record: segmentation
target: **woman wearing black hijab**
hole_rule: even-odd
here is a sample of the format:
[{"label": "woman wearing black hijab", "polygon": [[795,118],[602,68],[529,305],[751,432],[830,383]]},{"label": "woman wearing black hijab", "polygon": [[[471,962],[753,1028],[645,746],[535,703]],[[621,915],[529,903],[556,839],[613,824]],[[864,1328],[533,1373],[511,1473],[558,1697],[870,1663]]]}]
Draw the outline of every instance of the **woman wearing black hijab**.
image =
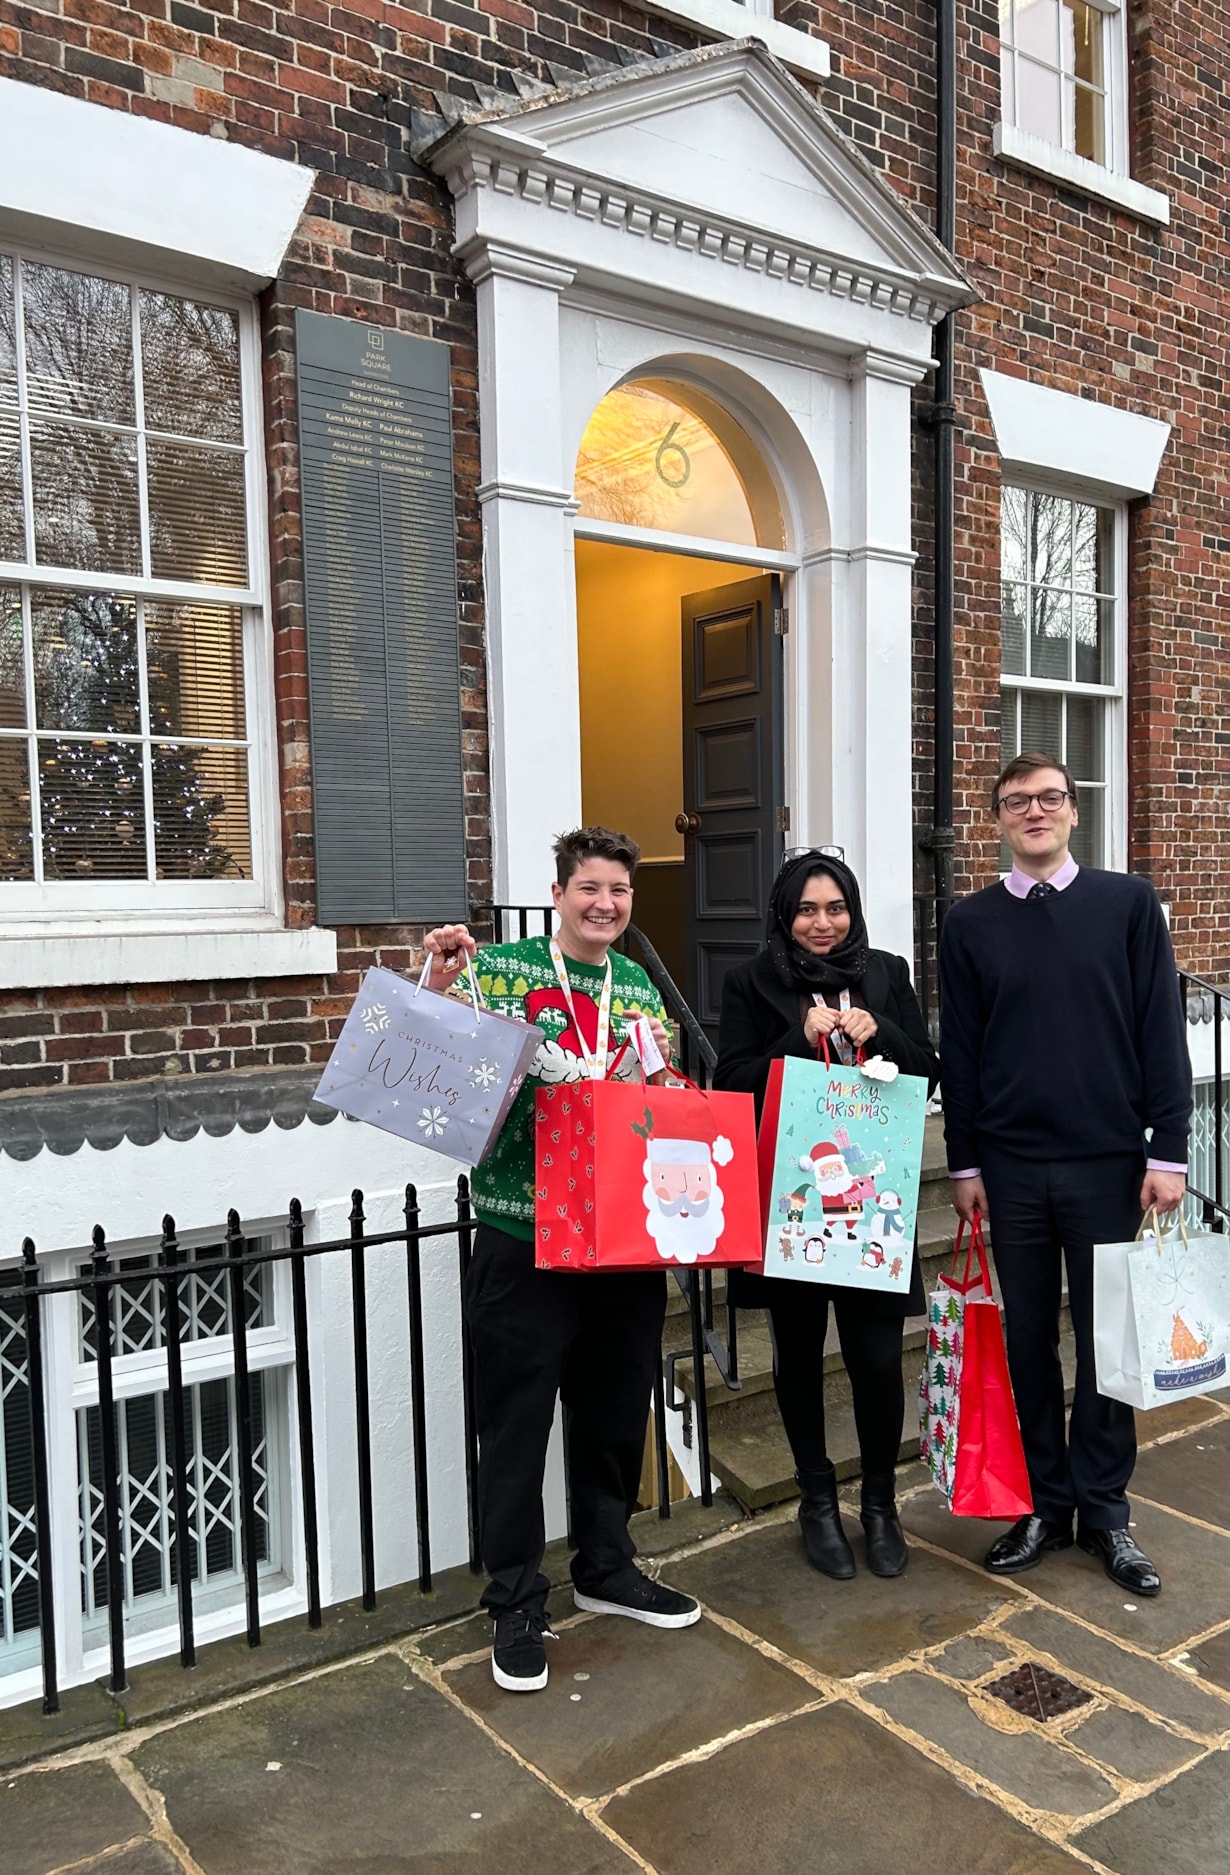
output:
[{"label": "woman wearing black hijab", "polygon": [[[896,1063],[901,1072],[926,1079],[931,1092],[939,1079],[939,1063],[927,1033],[905,959],[869,947],[857,879],[842,861],[817,849],[788,856],[772,889],[765,950],[725,977],[715,1087],[753,1093],[759,1115],[772,1061],[789,1055],[815,1060],[826,1037],[830,1053],[849,1061],[858,1048]],[[909,1558],[895,1507],[894,1479],[904,1420],[902,1346],[904,1317],[926,1310],[917,1258],[907,1296],[771,1277],[742,1275],[734,1282],[739,1305],[766,1307],[773,1337],[775,1391],[797,1470],[800,1493],[799,1518],[807,1557],[823,1574],[844,1579],[855,1574],[855,1560],[838,1515],[836,1475],[825,1444],[823,1350],[831,1301],[850,1384],[862,1463],[861,1511],[868,1565],[879,1576],[902,1574]]]}]

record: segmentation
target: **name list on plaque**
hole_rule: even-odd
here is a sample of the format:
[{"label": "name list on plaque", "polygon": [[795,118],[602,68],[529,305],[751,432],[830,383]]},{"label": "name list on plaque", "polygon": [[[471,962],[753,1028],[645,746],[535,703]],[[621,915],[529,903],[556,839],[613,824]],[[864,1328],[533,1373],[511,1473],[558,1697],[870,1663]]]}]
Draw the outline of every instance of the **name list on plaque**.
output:
[{"label": "name list on plaque", "polygon": [[432,920],[464,916],[466,907],[454,493],[448,346],[350,321],[301,311],[296,314],[303,543],[319,917],[326,923]]}]

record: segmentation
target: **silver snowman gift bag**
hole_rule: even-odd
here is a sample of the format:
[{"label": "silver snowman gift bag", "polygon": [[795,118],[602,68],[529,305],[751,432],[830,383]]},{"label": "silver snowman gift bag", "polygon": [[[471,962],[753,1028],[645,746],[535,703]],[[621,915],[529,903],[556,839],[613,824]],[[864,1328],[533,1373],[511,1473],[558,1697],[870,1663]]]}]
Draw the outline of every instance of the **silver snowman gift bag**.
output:
[{"label": "silver snowman gift bag", "polygon": [[427,990],[429,958],[417,985],[383,968],[370,968],[315,1092],[317,1101],[463,1163],[476,1166],[487,1154],[503,1124],[544,1036],[539,1028],[484,1009],[472,967],[468,963],[469,1003]]}]

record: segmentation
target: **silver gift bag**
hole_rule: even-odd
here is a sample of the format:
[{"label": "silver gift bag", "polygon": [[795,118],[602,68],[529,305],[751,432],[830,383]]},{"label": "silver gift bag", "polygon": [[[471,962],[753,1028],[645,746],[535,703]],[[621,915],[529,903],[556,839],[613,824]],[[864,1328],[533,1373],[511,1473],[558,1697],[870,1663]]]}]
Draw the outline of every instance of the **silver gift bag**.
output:
[{"label": "silver gift bag", "polygon": [[466,1004],[426,989],[430,958],[417,985],[383,968],[370,968],[317,1088],[316,1101],[470,1166],[480,1162],[498,1135],[544,1037],[540,1028],[484,1010],[472,967],[467,965],[471,1000]]}]

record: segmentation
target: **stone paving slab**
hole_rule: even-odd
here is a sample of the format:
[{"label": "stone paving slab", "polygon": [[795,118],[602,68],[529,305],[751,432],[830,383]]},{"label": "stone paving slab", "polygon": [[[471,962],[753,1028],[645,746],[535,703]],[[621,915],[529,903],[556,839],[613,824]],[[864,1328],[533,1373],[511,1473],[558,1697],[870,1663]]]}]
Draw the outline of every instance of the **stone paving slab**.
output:
[{"label": "stone paving slab", "polygon": [[1135,1703],[1206,1738],[1218,1737],[1230,1729],[1230,1703],[1202,1687],[1192,1676],[1137,1654],[1062,1614],[1042,1606],[1029,1605],[1013,1611],[999,1630],[1005,1639],[1018,1641],[1026,1651],[1048,1655],[1060,1663],[1066,1672],[1083,1683],[1113,1689]]},{"label": "stone paving slab", "polygon": [[0,1838],[4,1875],[48,1875],[49,1871],[96,1856],[108,1848],[147,1835],[150,1826],[146,1814],[107,1764],[97,1763],[41,1772],[37,1770],[11,1780],[0,1791]]},{"label": "stone paving slab", "polygon": [[793,1521],[711,1547],[672,1567],[672,1583],[792,1656],[825,1673],[842,1677],[881,1667],[968,1630],[1002,1604],[1006,1594],[1000,1585],[916,1548],[905,1576],[888,1580],[872,1576],[863,1565],[862,1530],[847,1520],[847,1531],[861,1564],[855,1579],[838,1583],[816,1572],[806,1561],[797,1524]]},{"label": "stone paving slab", "polygon": [[71,1875],[183,1875],[182,1864],[162,1844],[152,1840],[147,1840],[130,1848],[88,1863],[74,1865]]},{"label": "stone paving slab", "polygon": [[[1039,1566],[1015,1579],[1028,1593],[1119,1635],[1151,1653],[1169,1653],[1194,1634],[1207,1630],[1224,1617],[1230,1598],[1230,1538],[1147,1503],[1133,1503],[1133,1535],[1158,1566],[1164,1587],[1156,1600],[1137,1600],[1111,1582],[1099,1562],[1075,1548],[1047,1555]],[[992,1539],[1008,1525],[953,1517],[937,1491],[919,1493],[902,1504],[901,1517],[906,1530],[953,1554],[980,1563]],[[1165,1450],[1177,1454],[1182,1442],[1177,1441]]]},{"label": "stone paving slab", "polygon": [[1208,1756],[1174,1780],[1073,1837],[1074,1844],[1121,1875],[1206,1875],[1225,1864],[1227,1845],[1230,1841],[1230,1759],[1225,1751]]},{"label": "stone paving slab", "polygon": [[169,1823],[208,1875],[396,1875],[450,1875],[463,1867],[509,1875],[632,1875],[628,1859],[397,1658],[388,1656],[335,1671],[159,1733],[134,1754],[138,1769],[165,1798]]},{"label": "stone paving slab", "polygon": [[1230,1690],[1230,1628],[1223,1628],[1220,1632],[1201,1641],[1190,1653],[1190,1660],[1202,1677],[1226,1690]]},{"label": "stone paving slab", "polygon": [[1223,1420],[1182,1438],[1140,1453],[1131,1484],[1133,1496],[1152,1500],[1224,1529],[1230,1521],[1230,1422]]},{"label": "stone paving slab", "polygon": [[1230,1395],[1211,1395],[1176,1401],[1144,1411],[1137,1410],[1135,1415],[1138,1444],[1142,1451],[1149,1443],[1177,1432],[1212,1423],[1225,1418]]},{"label": "stone paving slab", "polygon": [[1084,1866],[998,1809],[961,1788],[950,1775],[865,1715],[838,1702],[739,1741],[720,1754],[639,1784],[607,1805],[604,1819],[663,1875],[729,1875],[760,1870],[770,1875],[955,1875],[1073,1875]]},{"label": "stone paving slab", "polygon": [[[1118,1795],[1116,1787],[1026,1720],[1020,1729],[1002,1730],[980,1715],[977,1700],[923,1672],[906,1672],[865,1690],[864,1697],[912,1731],[940,1747],[969,1768],[1033,1808],[1076,1818],[1101,1810]],[[1004,1723],[1013,1724],[1017,1716],[1000,1706],[995,1713]]]},{"label": "stone paving slab", "polygon": [[1107,1707],[1092,1714],[1067,1731],[1066,1736],[1083,1751],[1113,1772],[1136,1783],[1147,1783],[1174,1772],[1201,1754],[1203,1748],[1194,1742],[1183,1739],[1140,1714],[1115,1707]]},{"label": "stone paving slab", "polygon": [[814,1700],[817,1693],[806,1681],[708,1621],[678,1632],[655,1630],[626,1619],[608,1617],[582,1621],[561,1631],[558,1644],[549,1644],[550,1681],[542,1696],[512,1699],[495,1685],[486,1659],[448,1675],[453,1690],[519,1752],[572,1796],[597,1796],[717,1738]]},{"label": "stone paving slab", "polygon": [[0,1771],[45,1757],[52,1752],[115,1733],[121,1724],[121,1714],[115,1700],[97,1684],[63,1690],[58,1714],[44,1714],[40,1698],[0,1711]]},{"label": "stone paving slab", "polygon": [[971,1682],[984,1677],[1010,1657],[1013,1650],[1000,1641],[990,1636],[972,1636],[957,1640],[933,1658],[931,1663],[936,1670],[958,1680]]}]

